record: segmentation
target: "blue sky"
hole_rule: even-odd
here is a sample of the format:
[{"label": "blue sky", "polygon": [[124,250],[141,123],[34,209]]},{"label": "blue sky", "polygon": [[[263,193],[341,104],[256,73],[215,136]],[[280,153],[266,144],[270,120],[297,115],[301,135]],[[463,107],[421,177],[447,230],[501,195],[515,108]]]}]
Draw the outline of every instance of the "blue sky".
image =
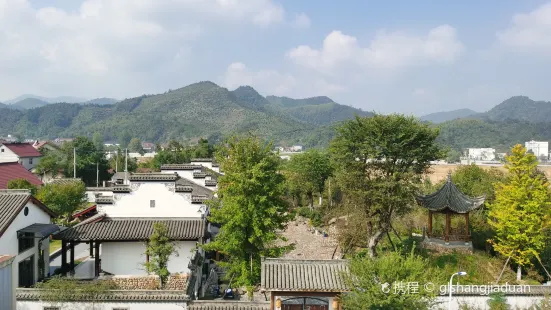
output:
[{"label": "blue sky", "polygon": [[536,100],[551,101],[551,89],[548,84],[551,59],[551,2],[534,0],[442,1],[419,0],[415,1],[230,0],[0,0],[0,90],[0,101],[28,93],[44,96],[113,97],[118,99],[162,92],[202,80],[210,80],[229,89],[242,85],[252,85],[263,95],[302,97],[326,95],[340,103],[383,113],[397,112],[417,115],[460,108],[484,111],[513,95],[526,95]]}]

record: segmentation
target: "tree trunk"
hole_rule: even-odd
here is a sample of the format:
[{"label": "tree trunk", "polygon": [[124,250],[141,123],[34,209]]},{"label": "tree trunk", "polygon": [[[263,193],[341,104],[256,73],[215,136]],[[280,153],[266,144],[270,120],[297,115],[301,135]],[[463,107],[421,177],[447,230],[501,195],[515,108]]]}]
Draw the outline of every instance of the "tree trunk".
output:
[{"label": "tree trunk", "polygon": [[307,194],[309,202],[309,207],[312,211],[313,209],[313,192],[308,192]]},{"label": "tree trunk", "polygon": [[376,249],[377,246],[379,242],[382,238],[384,234],[384,231],[381,229],[379,229],[369,238],[368,243],[368,252],[370,257],[372,257],[372,258],[377,256]]},{"label": "tree trunk", "polygon": [[517,275],[516,280],[519,281],[521,280],[522,274],[522,267],[519,265],[517,268]]}]

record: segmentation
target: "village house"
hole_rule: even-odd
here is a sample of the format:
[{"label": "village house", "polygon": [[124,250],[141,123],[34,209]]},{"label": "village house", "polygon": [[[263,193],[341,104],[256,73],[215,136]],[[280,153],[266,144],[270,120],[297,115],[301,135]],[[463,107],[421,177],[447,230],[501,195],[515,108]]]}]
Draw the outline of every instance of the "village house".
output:
[{"label": "village house", "polygon": [[29,143],[0,143],[0,163],[9,162],[17,162],[21,164],[26,169],[30,171],[38,164],[42,154],[37,150]]},{"label": "village house", "polygon": [[49,236],[53,233],[58,231],[59,227],[52,223],[52,218],[56,216],[52,211],[30,194],[29,190],[0,190],[0,247],[2,254],[14,256],[12,264],[13,268],[12,279],[12,283],[13,287],[29,287],[49,275]]},{"label": "village house", "polygon": [[47,140],[42,141],[36,140],[35,140],[32,145],[34,148],[40,152],[42,152],[45,150],[50,151],[54,151],[59,150],[59,146],[52,142]]},{"label": "village house", "polygon": [[161,166],[161,172],[169,174],[177,174],[181,177],[207,189],[211,191],[216,191],[218,182],[217,178],[224,174],[219,171],[219,164],[215,163],[212,159],[192,159],[191,163],[183,164],[166,164]]}]

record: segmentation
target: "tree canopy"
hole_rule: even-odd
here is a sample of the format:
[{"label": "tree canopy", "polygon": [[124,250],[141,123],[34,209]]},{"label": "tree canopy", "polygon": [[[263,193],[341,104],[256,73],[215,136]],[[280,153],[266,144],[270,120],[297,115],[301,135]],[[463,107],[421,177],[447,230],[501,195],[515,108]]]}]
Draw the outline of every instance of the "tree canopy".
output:
[{"label": "tree canopy", "polygon": [[76,181],[75,182],[61,183],[58,184],[52,183],[44,185],[37,194],[37,198],[56,213],[63,217],[63,219],[67,224],[72,219],[71,215],[87,202],[86,189],[84,183]]},{"label": "tree canopy", "polygon": [[138,153],[142,155],[145,153],[144,149],[143,149],[141,140],[137,138],[132,138],[129,143],[128,146],[128,148],[129,152],[133,152]]},{"label": "tree canopy", "polygon": [[9,181],[8,180],[7,187],[9,189],[28,189],[30,190],[32,195],[36,195],[38,188],[25,179],[14,179]]},{"label": "tree canopy", "polygon": [[148,241],[145,254],[149,256],[149,261],[144,264],[147,271],[158,275],[161,281],[161,288],[165,284],[170,274],[168,267],[168,262],[171,255],[175,253],[175,247],[173,242],[168,238],[168,230],[165,224],[161,223],[154,223],[153,228],[154,230]]}]

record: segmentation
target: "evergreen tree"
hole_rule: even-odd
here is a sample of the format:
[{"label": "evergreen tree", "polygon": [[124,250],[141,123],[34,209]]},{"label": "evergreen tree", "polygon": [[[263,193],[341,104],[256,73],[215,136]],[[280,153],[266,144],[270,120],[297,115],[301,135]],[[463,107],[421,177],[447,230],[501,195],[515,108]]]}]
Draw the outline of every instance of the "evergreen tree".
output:
[{"label": "evergreen tree", "polygon": [[551,227],[551,200],[548,181],[537,169],[537,157],[530,153],[521,145],[517,145],[512,148],[512,154],[506,157],[506,169],[510,172],[507,181],[496,184],[495,201],[489,205],[488,223],[495,231],[495,237],[492,241],[495,250],[505,256],[509,257],[518,264],[517,279],[521,280],[521,267],[530,265],[533,258],[540,259],[539,255],[545,247],[546,238],[543,232]]},{"label": "evergreen tree", "polygon": [[154,231],[148,241],[145,254],[149,256],[149,261],[144,264],[147,271],[158,275],[161,281],[161,287],[163,287],[167,280],[170,273],[168,269],[168,262],[171,255],[176,251],[173,243],[168,236],[168,230],[165,224],[161,223],[154,223],[153,225]]},{"label": "evergreen tree", "polygon": [[271,144],[266,145],[256,137],[249,136],[244,138],[233,138],[217,152],[216,158],[224,175],[218,178],[218,196],[221,200],[212,203],[213,207],[211,211],[210,220],[221,225],[221,230],[214,241],[204,246],[206,250],[213,250],[221,252],[226,259],[219,264],[226,269],[228,278],[232,277],[235,285],[256,285],[260,279],[261,256],[276,257],[284,251],[283,247],[273,246],[276,240],[281,239],[277,231],[284,228],[290,216],[286,215],[287,206],[282,197],[284,193],[284,177],[279,172],[279,157],[273,153]]}]

